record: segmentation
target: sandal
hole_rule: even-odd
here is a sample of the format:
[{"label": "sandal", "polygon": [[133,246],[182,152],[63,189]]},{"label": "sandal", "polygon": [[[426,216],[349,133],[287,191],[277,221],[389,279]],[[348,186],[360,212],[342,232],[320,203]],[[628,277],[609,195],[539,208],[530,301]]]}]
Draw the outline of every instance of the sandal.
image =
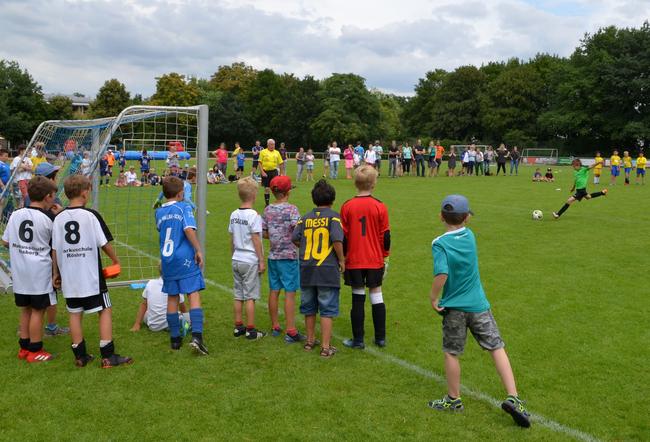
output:
[{"label": "sandal", "polygon": [[324,358],[329,358],[333,356],[333,355],[337,353],[337,351],[336,347],[332,346],[328,347],[330,348],[321,348],[320,356]]},{"label": "sandal", "polygon": [[303,347],[305,351],[311,351],[319,345],[320,345],[320,342],[317,340],[315,340],[312,342],[307,341],[304,345]]}]

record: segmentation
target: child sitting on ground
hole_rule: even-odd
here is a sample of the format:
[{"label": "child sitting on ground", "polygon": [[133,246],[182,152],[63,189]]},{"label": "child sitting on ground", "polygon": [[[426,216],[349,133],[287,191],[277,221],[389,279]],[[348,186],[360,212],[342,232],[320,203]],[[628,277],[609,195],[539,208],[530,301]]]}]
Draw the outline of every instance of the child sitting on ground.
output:
[{"label": "child sitting on ground", "polygon": [[555,181],[554,176],[552,170],[552,168],[547,168],[546,173],[543,180],[547,182],[553,182]]},{"label": "child sitting on ground", "polygon": [[[135,321],[131,329],[134,332],[141,330],[141,324],[144,323],[151,331],[156,332],[168,330],[167,313],[167,294],[162,291],[163,281],[161,276],[156,279],[149,280],[142,293],[142,301],[139,306]],[[181,314],[178,319],[181,321],[181,336],[189,330],[189,323],[190,319],[184,301],[184,297],[181,293],[179,301],[179,310]]]},{"label": "child sitting on ground", "polygon": [[126,187],[127,183],[126,177],[124,172],[120,172],[118,178],[115,183],[115,186],[118,187]]},{"label": "child sitting on ground", "polygon": [[534,182],[541,182],[542,180],[542,175],[539,168],[536,168],[532,180]]}]

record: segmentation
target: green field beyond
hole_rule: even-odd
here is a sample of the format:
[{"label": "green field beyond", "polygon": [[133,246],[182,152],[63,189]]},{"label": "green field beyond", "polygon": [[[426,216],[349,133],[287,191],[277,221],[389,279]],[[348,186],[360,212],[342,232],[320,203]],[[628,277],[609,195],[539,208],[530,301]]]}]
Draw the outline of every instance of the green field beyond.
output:
[{"label": "green field beyond", "polygon": [[[142,291],[112,289],[116,351],[134,357],[134,366],[101,371],[98,361],[83,369],[74,368],[69,337],[46,338],[45,349],[58,354],[56,361],[32,366],[16,359],[18,310],[9,295],[0,297],[4,319],[0,334],[1,440],[399,440],[649,440],[650,342],[647,265],[650,186],[612,186],[607,197],[574,204],[558,222],[551,217],[568,197],[573,178],[570,168],[557,168],[557,183],[531,183],[532,167],[521,167],[520,176],[380,179],[375,193],[389,208],[393,242],[390,269],[383,291],[387,309],[387,348],[355,351],[342,347],[341,339],[350,336],[350,289],[342,288],[341,315],[333,325],[339,352],[331,361],[270,336],[256,343],[232,337],[232,281],[227,220],[238,204],[235,184],[209,186],[206,278],[211,281],[202,295],[206,314],[205,339],[212,355],[196,358],[186,344],[180,352],[171,352],[166,333],[130,332]],[[448,415],[426,408],[427,401],[445,394],[440,317],[431,310],[428,295],[432,277],[431,240],[445,231],[437,215],[442,198],[449,193],[466,194],[475,213],[470,225],[477,237],[482,280],[509,353],[521,396],[534,416],[532,429],[522,430],[494,404],[505,396],[491,360],[470,337],[462,360],[465,413]],[[302,214],[311,209],[311,183],[298,183],[290,198]],[[97,316],[92,314],[85,319],[86,337],[91,352],[98,354]],[[355,193],[351,181],[338,179],[336,209]],[[266,309],[267,287],[257,309],[257,326],[268,331],[270,323]],[[366,334],[372,336],[370,305],[366,307]],[[545,212],[541,223],[530,219],[534,208]],[[63,324],[68,324],[61,296],[59,314]],[[261,213],[264,202],[260,192],[256,207]]]}]

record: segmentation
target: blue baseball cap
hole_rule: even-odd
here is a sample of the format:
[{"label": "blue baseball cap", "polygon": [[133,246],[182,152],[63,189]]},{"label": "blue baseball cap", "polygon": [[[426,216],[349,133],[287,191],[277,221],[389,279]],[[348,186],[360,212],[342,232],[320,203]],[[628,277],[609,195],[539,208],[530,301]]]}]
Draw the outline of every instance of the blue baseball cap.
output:
[{"label": "blue baseball cap", "polygon": [[41,162],[37,167],[35,171],[35,174],[41,176],[46,176],[46,177],[59,170],[60,168],[59,166],[55,166],[48,162]]},{"label": "blue baseball cap", "polygon": [[464,214],[468,213],[473,215],[473,213],[469,207],[469,201],[465,196],[461,195],[453,194],[455,195],[449,195],[443,199],[441,206],[441,211],[446,213],[455,214]]}]

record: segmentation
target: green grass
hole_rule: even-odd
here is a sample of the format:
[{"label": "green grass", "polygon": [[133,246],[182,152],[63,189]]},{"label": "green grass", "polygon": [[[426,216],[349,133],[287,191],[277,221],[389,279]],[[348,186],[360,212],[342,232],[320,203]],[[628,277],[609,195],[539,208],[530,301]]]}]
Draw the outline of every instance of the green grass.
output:
[{"label": "green grass", "polygon": [[[650,195],[650,186],[611,187],[608,197],[575,204],[558,222],[550,216],[566,200],[571,183],[571,169],[559,167],[558,183],[531,183],[532,168],[522,168],[520,176],[380,180],[375,193],[390,209],[393,244],[390,272],[383,289],[388,315],[388,348],[362,352],[344,349],[337,338],[340,353],[329,361],[270,337],[256,343],[232,338],[231,293],[210,285],[202,295],[206,312],[206,341],[211,351],[210,357],[196,358],[187,348],[172,354],[166,335],[147,331],[129,332],[141,293],[124,289],[112,290],[115,339],[118,351],[136,358],[133,367],[101,371],[96,363],[81,370],[74,367],[67,337],[48,340],[45,347],[61,356],[48,364],[30,365],[16,359],[16,322],[18,313],[10,296],[0,297],[0,303],[7,316],[0,329],[1,440],[46,439],[121,440],[125,439],[232,440],[375,440],[456,438],[462,440],[569,440],[572,436],[536,422],[530,430],[519,430],[505,413],[474,395],[465,395],[466,412],[461,415],[440,414],[426,408],[426,401],[444,395],[446,386],[412,367],[443,375],[440,318],[429,308],[428,293],[431,281],[431,240],[445,230],[436,216],[441,199],[448,193],[466,194],[476,215],[469,223],[477,237],[482,279],[513,364],[520,392],[532,412],[601,440],[648,440],[650,435],[648,416],[650,336],[646,270],[649,214],[645,203]],[[210,186],[206,277],[223,286],[232,286],[226,220],[238,204],[234,185]],[[505,395],[488,355],[470,338],[462,362],[464,386],[499,400]],[[342,289],[340,316],[333,329],[338,337],[350,337],[350,291]],[[299,183],[290,198],[303,213],[311,208],[310,184]],[[86,339],[93,350],[98,341],[96,316],[86,317]],[[336,208],[354,193],[351,182],[338,179]],[[262,303],[257,308],[257,324],[268,329],[269,317]],[[543,222],[531,221],[532,209],[544,210]],[[258,212],[264,208],[261,193],[257,203]],[[59,316],[67,323],[63,307]]]}]

